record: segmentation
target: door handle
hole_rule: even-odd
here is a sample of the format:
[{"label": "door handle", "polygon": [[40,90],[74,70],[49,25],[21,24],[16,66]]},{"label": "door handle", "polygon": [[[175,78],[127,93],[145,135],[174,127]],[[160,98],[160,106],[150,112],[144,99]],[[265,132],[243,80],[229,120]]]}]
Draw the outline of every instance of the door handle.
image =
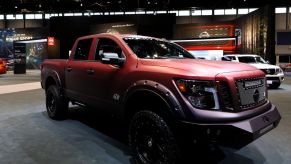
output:
[{"label": "door handle", "polygon": [[94,74],[95,71],[92,69],[88,69],[87,72],[89,75]]},{"label": "door handle", "polygon": [[67,72],[71,72],[72,70],[72,68],[71,67],[67,67]]}]

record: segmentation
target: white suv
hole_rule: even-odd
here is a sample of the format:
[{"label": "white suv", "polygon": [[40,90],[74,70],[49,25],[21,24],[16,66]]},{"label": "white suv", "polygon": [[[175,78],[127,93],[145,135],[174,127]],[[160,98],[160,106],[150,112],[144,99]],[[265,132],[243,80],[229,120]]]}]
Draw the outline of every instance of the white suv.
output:
[{"label": "white suv", "polygon": [[227,58],[231,60],[232,61],[246,63],[250,64],[261,70],[266,74],[267,80],[267,84],[268,84],[270,88],[278,88],[281,84],[284,79],[284,73],[282,69],[278,66],[269,64],[269,63],[265,61],[262,57],[258,55],[248,54],[233,54],[231,55],[225,55],[222,57],[223,59]]}]

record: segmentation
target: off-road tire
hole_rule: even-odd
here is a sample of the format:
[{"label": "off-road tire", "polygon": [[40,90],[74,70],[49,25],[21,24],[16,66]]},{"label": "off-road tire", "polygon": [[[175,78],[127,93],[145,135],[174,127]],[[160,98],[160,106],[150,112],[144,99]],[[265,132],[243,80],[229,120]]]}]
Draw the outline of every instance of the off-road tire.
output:
[{"label": "off-road tire", "polygon": [[130,124],[129,131],[129,144],[133,154],[134,163],[143,164],[172,164],[177,163],[180,158],[180,152],[175,138],[170,128],[163,118],[156,113],[150,111],[144,110],[146,111],[141,111],[136,113],[133,117]]},{"label": "off-road tire", "polygon": [[53,85],[52,86],[48,86],[50,87],[46,90],[46,107],[48,115],[51,119],[58,120],[60,120],[65,119],[68,111],[68,101],[62,96],[61,95],[57,87],[58,86]]}]

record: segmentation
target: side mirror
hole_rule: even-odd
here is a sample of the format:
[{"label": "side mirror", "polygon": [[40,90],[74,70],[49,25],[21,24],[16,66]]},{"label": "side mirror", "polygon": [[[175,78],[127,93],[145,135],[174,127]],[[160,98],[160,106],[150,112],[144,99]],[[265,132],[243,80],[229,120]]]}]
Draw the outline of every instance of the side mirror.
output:
[{"label": "side mirror", "polygon": [[267,60],[266,63],[269,64],[271,63]]},{"label": "side mirror", "polygon": [[125,60],[124,58],[119,58],[118,54],[116,53],[103,53],[101,56],[101,62],[104,64],[108,64],[122,66],[124,64]]}]

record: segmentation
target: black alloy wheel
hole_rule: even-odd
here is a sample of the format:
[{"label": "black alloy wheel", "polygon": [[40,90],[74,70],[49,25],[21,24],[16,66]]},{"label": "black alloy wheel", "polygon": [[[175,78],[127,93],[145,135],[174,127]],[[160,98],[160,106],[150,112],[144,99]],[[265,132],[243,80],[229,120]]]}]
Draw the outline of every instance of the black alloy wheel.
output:
[{"label": "black alloy wheel", "polygon": [[46,106],[47,112],[49,117],[56,120],[65,119],[68,109],[68,101],[64,98],[63,98],[59,92],[59,91],[55,85],[51,85],[46,91]]},{"label": "black alloy wheel", "polygon": [[56,101],[55,97],[52,92],[48,92],[46,96],[47,97],[46,99],[46,103],[47,109],[49,114],[54,113],[55,113],[56,109]]},{"label": "black alloy wheel", "polygon": [[129,143],[134,155],[134,159],[136,163],[140,164],[168,164],[177,163],[179,158],[180,154],[176,140],[174,136],[169,127],[162,117],[155,113],[150,111],[140,111],[134,115],[130,125],[129,136]]}]

